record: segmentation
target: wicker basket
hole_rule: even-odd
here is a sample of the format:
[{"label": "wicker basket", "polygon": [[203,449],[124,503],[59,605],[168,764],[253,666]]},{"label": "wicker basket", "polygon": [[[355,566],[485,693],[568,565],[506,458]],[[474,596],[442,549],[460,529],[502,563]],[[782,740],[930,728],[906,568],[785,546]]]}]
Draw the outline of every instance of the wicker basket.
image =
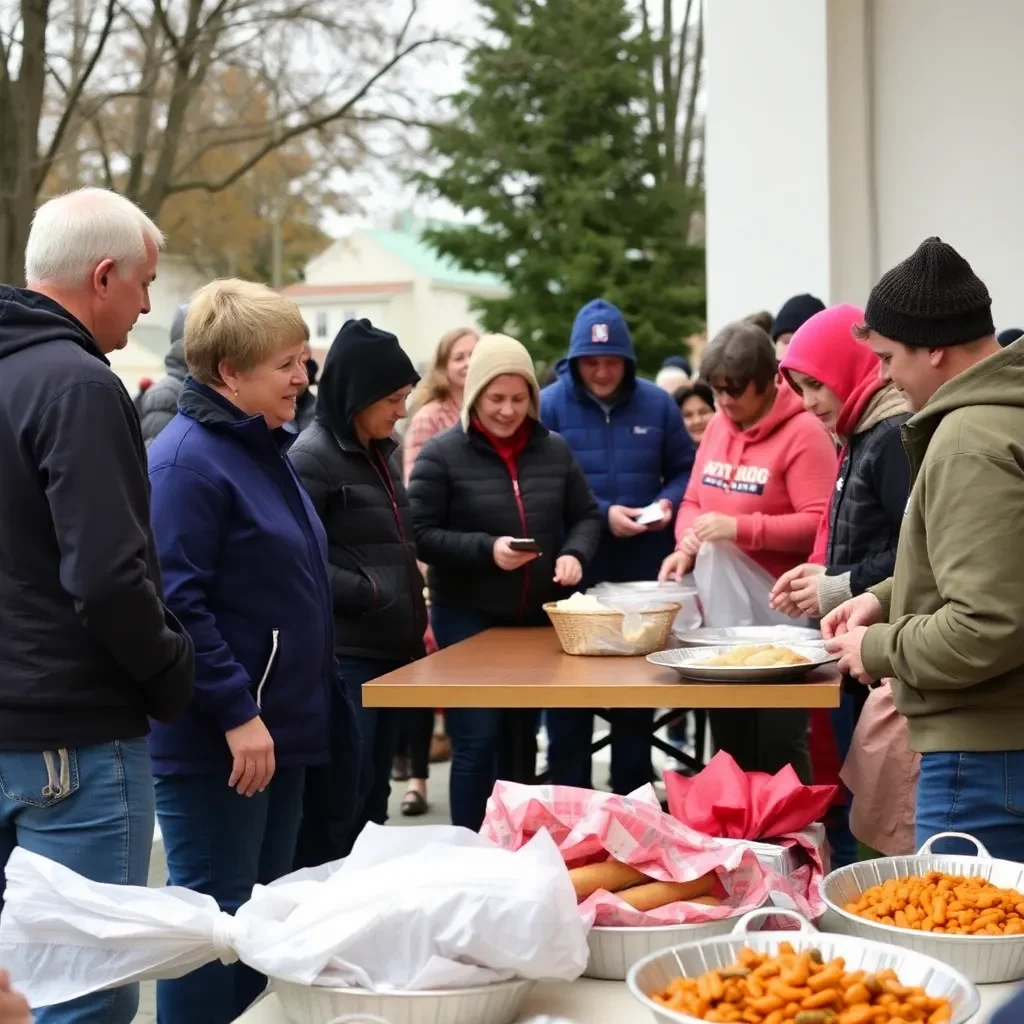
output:
[{"label": "wicker basket", "polygon": [[[576,612],[559,609],[553,601],[542,606],[552,623],[564,652],[570,655],[593,656],[641,656],[663,650],[669,645],[674,620],[681,607],[677,602],[660,605],[641,612]],[[638,642],[630,643],[622,634],[623,622],[626,615],[640,618],[644,629],[644,635]]]}]

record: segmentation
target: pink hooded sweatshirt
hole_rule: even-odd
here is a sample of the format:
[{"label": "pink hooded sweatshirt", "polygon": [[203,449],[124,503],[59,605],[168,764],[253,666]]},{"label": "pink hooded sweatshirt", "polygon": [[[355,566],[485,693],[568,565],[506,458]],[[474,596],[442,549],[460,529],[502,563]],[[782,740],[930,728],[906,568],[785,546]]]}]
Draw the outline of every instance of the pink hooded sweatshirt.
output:
[{"label": "pink hooded sweatshirt", "polygon": [[717,511],[737,518],[737,545],[774,578],[809,558],[820,520],[828,506],[837,471],[837,457],[834,442],[818,420],[803,409],[802,401],[785,382],[779,384],[776,399],[770,411],[748,430],[743,430],[719,409],[709,423],[697,453],[694,468],[676,521],[676,543],[701,513]]}]

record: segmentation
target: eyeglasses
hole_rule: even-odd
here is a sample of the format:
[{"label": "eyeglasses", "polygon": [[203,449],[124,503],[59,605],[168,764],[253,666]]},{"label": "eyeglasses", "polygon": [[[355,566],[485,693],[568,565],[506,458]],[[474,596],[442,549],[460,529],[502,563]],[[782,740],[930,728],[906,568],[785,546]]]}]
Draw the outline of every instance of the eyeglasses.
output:
[{"label": "eyeglasses", "polygon": [[733,399],[739,399],[747,389],[748,383],[738,384],[734,381],[726,380],[718,382],[711,382],[710,386],[713,392],[717,395],[725,395]]}]

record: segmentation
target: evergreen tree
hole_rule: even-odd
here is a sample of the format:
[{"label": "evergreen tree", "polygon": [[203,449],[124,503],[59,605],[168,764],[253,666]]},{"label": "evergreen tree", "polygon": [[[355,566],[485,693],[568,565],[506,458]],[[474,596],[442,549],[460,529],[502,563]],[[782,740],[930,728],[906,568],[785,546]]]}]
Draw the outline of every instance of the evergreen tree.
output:
[{"label": "evergreen tree", "polygon": [[685,338],[704,326],[704,249],[686,244],[688,209],[677,189],[658,183],[658,146],[645,115],[651,93],[649,43],[640,33],[624,0],[480,0],[488,32],[468,57],[465,89],[454,98],[455,118],[432,132],[432,146],[440,167],[419,177],[421,188],[460,207],[476,224],[431,230],[427,239],[465,268],[501,274],[511,288],[508,298],[479,300],[484,328],[515,333],[537,358],[550,360],[564,354],[574,313],[588,300],[601,296],[622,308],[635,341],[641,368],[656,371],[666,354],[682,352]]}]

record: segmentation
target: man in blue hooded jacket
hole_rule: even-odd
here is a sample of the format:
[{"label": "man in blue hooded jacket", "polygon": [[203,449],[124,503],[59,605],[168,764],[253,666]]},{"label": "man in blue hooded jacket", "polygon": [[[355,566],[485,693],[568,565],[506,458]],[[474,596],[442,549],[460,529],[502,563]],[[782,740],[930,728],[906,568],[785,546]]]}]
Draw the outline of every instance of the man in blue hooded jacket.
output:
[{"label": "man in blue hooded jacket", "polygon": [[[661,562],[675,547],[670,525],[687,486],[695,452],[672,396],[637,375],[634,347],[621,311],[603,299],[594,299],[580,310],[572,327],[568,357],[559,365],[559,378],[541,393],[542,423],[565,438],[579,462],[598,501],[606,526],[598,552],[587,570],[584,585],[656,579]],[[612,787],[623,794],[651,780],[650,737],[653,720],[652,710],[628,709],[615,712],[612,728]],[[585,756],[592,735],[593,713],[586,710],[548,710],[549,756],[555,783],[590,787],[590,768]],[[661,519],[646,526],[635,522],[643,509],[654,503],[661,505]]]}]

